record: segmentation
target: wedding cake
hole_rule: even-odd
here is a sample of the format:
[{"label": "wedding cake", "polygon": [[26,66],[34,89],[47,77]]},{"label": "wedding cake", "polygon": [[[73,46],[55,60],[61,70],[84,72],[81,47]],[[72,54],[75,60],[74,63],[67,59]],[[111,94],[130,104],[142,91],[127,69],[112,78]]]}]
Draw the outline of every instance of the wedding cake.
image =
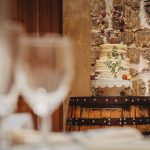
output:
[{"label": "wedding cake", "polygon": [[[129,81],[131,77],[129,71],[129,64],[128,51],[127,46],[123,44],[104,44],[100,46],[100,55],[99,59],[96,60],[95,71],[95,78],[94,85],[97,89],[97,87],[105,88],[101,90],[106,91],[106,86],[108,90],[108,87],[111,88],[116,89],[114,88],[119,88],[119,94],[117,90],[117,93],[116,93],[111,89],[111,93],[110,92],[110,91],[104,92],[107,95],[112,94],[113,95],[119,95],[121,90],[126,87],[129,87]],[[112,93],[113,91],[113,94]]]}]

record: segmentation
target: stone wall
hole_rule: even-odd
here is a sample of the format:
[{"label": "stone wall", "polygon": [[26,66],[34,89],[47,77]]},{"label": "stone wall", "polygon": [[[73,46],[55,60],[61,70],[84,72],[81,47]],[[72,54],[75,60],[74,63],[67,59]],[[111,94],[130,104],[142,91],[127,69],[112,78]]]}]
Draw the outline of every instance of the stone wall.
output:
[{"label": "stone wall", "polygon": [[[130,70],[132,76],[133,84],[133,88],[129,90],[131,95],[145,95],[145,85],[142,79],[140,78],[139,73],[145,68],[150,68],[150,5],[149,7],[150,2],[144,0],[138,1],[140,0],[91,0],[90,6],[91,10],[91,74],[94,74],[94,70],[96,59],[100,58],[99,57],[99,46],[105,42],[110,43],[123,43],[128,46],[130,62],[132,68]],[[97,94],[95,88],[91,87],[93,96]],[[112,4],[110,12],[108,12],[108,5]],[[111,21],[112,30],[108,30]],[[150,90],[150,83],[149,88]]]}]

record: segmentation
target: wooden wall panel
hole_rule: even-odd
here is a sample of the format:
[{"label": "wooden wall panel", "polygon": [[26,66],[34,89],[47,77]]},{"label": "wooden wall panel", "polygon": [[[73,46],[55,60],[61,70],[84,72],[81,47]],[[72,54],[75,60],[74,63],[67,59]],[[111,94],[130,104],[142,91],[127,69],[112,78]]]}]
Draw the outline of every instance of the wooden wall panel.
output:
[{"label": "wooden wall panel", "polygon": [[35,0],[17,0],[17,22],[18,22],[22,23],[25,27],[27,32],[30,33],[37,32],[37,1]]},{"label": "wooden wall panel", "polygon": [[51,26],[53,18],[52,17],[53,14],[52,9],[52,4],[50,4],[54,1],[44,0],[39,0],[38,2],[39,14],[38,12],[39,18],[38,22],[39,26],[39,32],[42,33],[53,31],[51,30],[52,26],[52,24]]},{"label": "wooden wall panel", "polygon": [[61,0],[40,0],[38,1],[39,15],[38,13],[39,17],[38,23],[39,25],[39,33],[42,34],[46,32],[59,32],[60,34],[61,30],[61,7],[62,5]]},{"label": "wooden wall panel", "polygon": [[[52,26],[52,30],[53,32],[57,32],[62,33],[62,2],[61,0],[56,0],[54,1],[53,2],[53,6],[52,4],[53,7],[52,6],[53,10],[53,20],[56,20],[54,21],[53,21]],[[58,11],[55,9],[54,8],[55,8],[58,7]],[[60,24],[61,22],[61,25],[58,24]]]},{"label": "wooden wall panel", "polygon": [[17,8],[16,10],[17,6],[17,0],[12,0],[14,1],[10,0],[8,1],[11,1],[7,4],[12,7],[10,7],[10,11],[9,14],[10,12],[10,17],[13,21],[17,21]]}]

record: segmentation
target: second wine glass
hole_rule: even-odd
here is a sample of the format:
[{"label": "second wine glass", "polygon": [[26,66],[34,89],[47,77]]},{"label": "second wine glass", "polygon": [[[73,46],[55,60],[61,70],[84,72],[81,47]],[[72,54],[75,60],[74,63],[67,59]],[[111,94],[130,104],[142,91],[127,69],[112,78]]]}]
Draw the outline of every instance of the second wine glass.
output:
[{"label": "second wine glass", "polygon": [[15,72],[14,72],[16,64],[17,54],[17,50],[18,40],[21,35],[23,31],[23,30],[22,26],[18,25],[13,22],[9,21],[4,21],[6,22],[1,23],[0,36],[0,80],[0,148],[4,149],[9,146],[10,138],[7,133],[8,132],[9,134],[9,129],[6,125],[5,127],[5,119],[14,112],[17,104],[18,96],[19,93],[18,92],[15,80]]},{"label": "second wine glass", "polygon": [[71,81],[73,77],[73,61],[72,48],[70,42],[66,37],[62,37],[58,35],[52,35],[54,34],[43,37],[38,37],[40,38],[29,36],[25,36],[21,38],[20,43],[20,51],[17,69],[16,71],[16,75],[18,86],[22,94],[29,105],[33,109],[34,113],[42,118],[41,125],[41,129],[44,133],[51,130],[51,125],[50,118],[52,113],[61,103],[64,99],[68,92],[70,88]]}]

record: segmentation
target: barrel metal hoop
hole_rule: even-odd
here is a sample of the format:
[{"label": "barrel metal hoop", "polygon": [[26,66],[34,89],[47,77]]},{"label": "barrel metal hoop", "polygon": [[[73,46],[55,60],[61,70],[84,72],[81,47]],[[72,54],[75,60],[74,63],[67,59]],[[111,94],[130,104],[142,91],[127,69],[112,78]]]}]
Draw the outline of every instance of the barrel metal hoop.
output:
[{"label": "barrel metal hoop", "polygon": [[96,125],[97,126],[112,126],[116,125],[117,126],[132,125],[143,125],[150,124],[150,117],[141,117],[137,118],[76,118],[68,119],[67,121],[67,125],[71,125],[86,126]]},{"label": "barrel metal hoop", "polygon": [[123,109],[128,108],[133,105],[136,106],[144,107],[146,108],[150,108],[150,97],[140,96],[102,96],[100,97],[71,97],[69,103],[70,106],[73,107],[78,107],[78,106],[82,108],[125,108]]}]

